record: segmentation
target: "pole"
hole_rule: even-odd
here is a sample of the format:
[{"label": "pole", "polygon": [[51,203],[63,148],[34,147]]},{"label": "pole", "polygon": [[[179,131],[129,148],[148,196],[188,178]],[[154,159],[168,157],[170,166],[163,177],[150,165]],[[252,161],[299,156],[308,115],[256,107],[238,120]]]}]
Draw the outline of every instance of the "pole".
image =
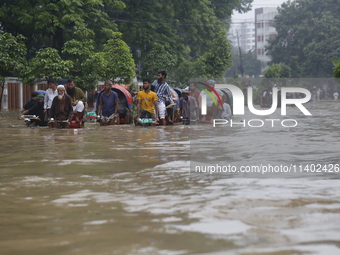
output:
[{"label": "pole", "polygon": [[240,45],[239,40],[238,30],[236,30],[237,36],[237,38],[239,50],[240,65],[240,69],[242,77],[243,77],[244,73],[243,66],[242,58],[242,54]]}]

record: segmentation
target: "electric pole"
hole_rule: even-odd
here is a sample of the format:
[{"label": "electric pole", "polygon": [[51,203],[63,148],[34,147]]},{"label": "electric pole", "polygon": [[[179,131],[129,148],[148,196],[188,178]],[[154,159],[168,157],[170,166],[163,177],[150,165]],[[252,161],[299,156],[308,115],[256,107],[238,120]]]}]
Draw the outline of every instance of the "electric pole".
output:
[{"label": "electric pole", "polygon": [[236,30],[237,35],[237,39],[239,50],[240,65],[240,69],[242,77],[243,77],[244,72],[243,68],[242,55],[241,49],[240,45],[239,40],[238,30]]}]

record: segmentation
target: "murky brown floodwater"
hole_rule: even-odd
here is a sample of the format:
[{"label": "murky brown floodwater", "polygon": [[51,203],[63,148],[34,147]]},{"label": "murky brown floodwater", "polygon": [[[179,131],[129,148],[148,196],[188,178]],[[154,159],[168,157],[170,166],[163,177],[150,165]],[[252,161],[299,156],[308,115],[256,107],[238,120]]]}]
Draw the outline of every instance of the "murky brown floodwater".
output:
[{"label": "murky brown floodwater", "polygon": [[[190,162],[216,162],[238,166],[266,164],[280,165],[321,163],[319,164],[339,164],[340,134],[339,110],[340,102],[321,102],[307,105],[313,117],[305,117],[295,108],[289,109],[290,118],[295,118],[299,124],[296,128],[278,128],[220,127],[213,129],[211,125],[155,127],[143,128],[131,126],[120,126],[100,127],[93,123],[87,123],[85,129],[65,130],[42,128],[29,128],[16,119],[17,113],[0,113],[1,149],[0,172],[0,254],[43,254],[84,255],[129,254],[133,255],[146,254],[176,255],[181,254],[276,254],[340,254],[340,173],[294,173],[284,179],[282,175],[216,174],[190,172]],[[277,111],[275,118],[284,119]],[[248,115],[241,119],[257,118]],[[234,117],[235,121],[240,121],[241,117]]]}]

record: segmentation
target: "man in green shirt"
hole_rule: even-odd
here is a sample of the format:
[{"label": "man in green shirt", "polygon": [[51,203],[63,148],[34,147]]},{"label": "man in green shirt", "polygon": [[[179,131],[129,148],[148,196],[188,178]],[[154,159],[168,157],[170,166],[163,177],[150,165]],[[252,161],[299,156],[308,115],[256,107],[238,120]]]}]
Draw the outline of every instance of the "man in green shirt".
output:
[{"label": "man in green shirt", "polygon": [[73,79],[68,79],[67,82],[67,86],[66,90],[67,94],[71,97],[72,101],[72,104],[76,122],[79,122],[79,118],[83,112],[85,107],[86,101],[86,97],[83,91],[79,88],[75,86],[75,83]]}]

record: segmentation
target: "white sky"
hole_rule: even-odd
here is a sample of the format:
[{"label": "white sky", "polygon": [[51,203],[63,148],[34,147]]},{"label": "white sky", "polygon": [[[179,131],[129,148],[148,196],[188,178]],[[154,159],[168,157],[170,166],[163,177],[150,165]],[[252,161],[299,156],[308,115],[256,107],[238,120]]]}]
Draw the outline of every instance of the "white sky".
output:
[{"label": "white sky", "polygon": [[248,12],[243,14],[239,14],[238,12],[234,12],[232,19],[233,23],[242,22],[240,21],[249,20],[254,20],[255,18],[254,14],[256,8],[267,7],[277,7],[281,5],[283,3],[288,1],[286,0],[254,0],[252,4],[252,10]]}]

